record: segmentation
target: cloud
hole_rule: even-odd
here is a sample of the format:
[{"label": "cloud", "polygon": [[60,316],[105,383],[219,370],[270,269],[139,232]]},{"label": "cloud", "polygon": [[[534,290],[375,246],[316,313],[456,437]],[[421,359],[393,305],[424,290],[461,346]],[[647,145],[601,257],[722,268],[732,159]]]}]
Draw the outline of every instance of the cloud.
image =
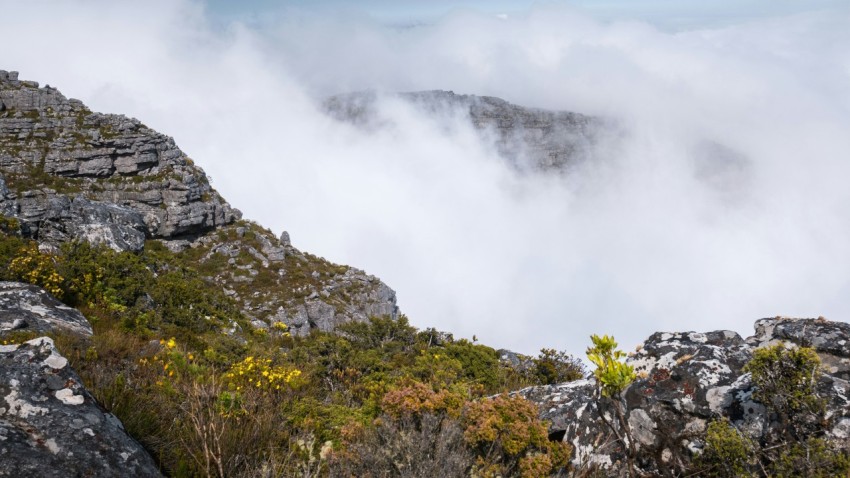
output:
[{"label": "cloud", "polygon": [[[548,346],[581,354],[591,333],[613,333],[628,347],[657,330],[733,329],[746,335],[757,317],[778,315],[824,316],[841,321],[850,317],[850,189],[845,184],[850,168],[850,37],[847,8],[751,20],[740,25],[669,33],[639,21],[601,22],[561,6],[540,7],[504,18],[457,10],[432,24],[406,28],[387,26],[364,15],[285,11],[259,26],[213,23],[202,5],[186,1],[120,2],[3,2],[5,15],[22,21],[4,24],[4,36],[23,40],[0,44],[1,68],[20,70],[22,78],[47,82],[99,111],[126,113],[169,135],[212,176],[214,185],[249,217],[277,231],[288,230],[297,247],[375,273],[398,291],[401,308],[418,327],[432,326],[526,353]],[[390,126],[368,133],[326,117],[317,105],[327,95],[363,89],[394,91],[437,89],[501,97],[514,103],[617,118],[627,134],[601,147],[599,160],[563,177],[516,173],[460,117],[430,116],[392,98],[380,102],[380,111]]]}]

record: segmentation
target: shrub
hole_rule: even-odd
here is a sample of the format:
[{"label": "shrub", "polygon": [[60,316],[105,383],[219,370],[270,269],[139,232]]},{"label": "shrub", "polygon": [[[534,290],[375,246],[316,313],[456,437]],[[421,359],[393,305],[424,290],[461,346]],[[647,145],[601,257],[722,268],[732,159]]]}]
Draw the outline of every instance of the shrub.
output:
[{"label": "shrub", "polygon": [[581,379],[585,374],[584,366],[580,360],[565,352],[544,348],[541,351],[538,357],[533,360],[534,366],[534,373],[538,382],[542,384],[554,384],[567,382]]},{"label": "shrub", "polygon": [[411,416],[396,418],[382,417],[373,429],[367,430],[359,440],[348,445],[346,450],[335,454],[332,463],[333,476],[344,476],[368,478],[387,477],[411,478],[454,477],[467,476],[474,462],[473,454],[465,447],[462,428],[457,420],[444,415],[425,413],[415,419]]},{"label": "shrub", "polygon": [[491,393],[496,392],[501,381],[499,372],[501,367],[496,351],[489,347],[472,343],[464,339],[445,345],[444,353],[461,363],[462,377],[472,382],[482,385],[487,392]]},{"label": "shrub", "polygon": [[272,360],[267,358],[257,358],[249,356],[240,362],[233,364],[223,377],[227,384],[235,390],[250,389],[252,388],[265,391],[280,390],[282,386],[290,386],[302,374],[300,370],[288,366],[272,365]]},{"label": "shrub", "polygon": [[740,432],[727,420],[717,420],[710,423],[706,432],[705,444],[702,454],[696,459],[696,465],[701,471],[701,476],[712,477],[740,477],[751,476],[749,471],[750,467],[755,461],[756,444]]},{"label": "shrub", "polygon": [[820,374],[820,360],[813,349],[804,347],[786,348],[782,343],[777,345],[756,350],[751,361],[745,367],[745,371],[750,372],[755,389],[753,398],[764,404],[780,423],[784,424],[782,432],[791,440],[803,440],[821,427],[825,411],[825,402],[817,392],[816,387]]},{"label": "shrub", "polygon": [[549,441],[547,427],[538,417],[538,409],[534,404],[520,397],[510,397],[501,395],[492,399],[485,399],[469,404],[464,414],[463,420],[465,425],[464,439],[476,454],[475,473],[480,476],[512,476],[518,473],[519,476],[532,478],[552,474],[566,467],[571,451],[566,443]]},{"label": "shrub", "polygon": [[10,262],[8,269],[13,279],[40,286],[59,299],[63,299],[65,287],[65,278],[57,272],[56,260],[54,256],[40,252],[36,244],[32,243],[23,248]]},{"label": "shrub", "polygon": [[850,475],[850,455],[847,450],[840,450],[823,439],[819,438],[810,438],[803,442],[793,444],[776,457],[770,468],[770,476],[777,478],[793,478],[803,476],[817,478],[845,477]]},{"label": "shrub", "polygon": [[420,382],[413,382],[412,384],[387,392],[384,396],[381,403],[382,410],[389,416],[395,419],[415,417],[422,414],[444,414],[455,418],[459,417],[462,409],[469,395],[459,390],[441,389],[435,392],[431,386]]},{"label": "shrub", "polygon": [[587,349],[588,359],[597,367],[594,373],[601,391],[602,396],[610,398],[618,396],[636,377],[634,368],[621,360],[625,357],[625,353],[617,349],[617,343],[613,337],[606,335],[601,337],[597,335],[591,335],[593,346]]},{"label": "shrub", "polygon": [[814,349],[806,347],[786,347],[783,343],[756,350],[751,361],[746,365],[745,370],[751,373],[754,389],[753,397],[765,405],[776,427],[768,434],[760,452],[760,459],[770,476],[781,477],[811,476],[818,477],[846,476],[850,471],[850,458],[847,451],[822,438],[827,425],[825,400],[818,392],[817,384],[820,377],[820,360]]}]

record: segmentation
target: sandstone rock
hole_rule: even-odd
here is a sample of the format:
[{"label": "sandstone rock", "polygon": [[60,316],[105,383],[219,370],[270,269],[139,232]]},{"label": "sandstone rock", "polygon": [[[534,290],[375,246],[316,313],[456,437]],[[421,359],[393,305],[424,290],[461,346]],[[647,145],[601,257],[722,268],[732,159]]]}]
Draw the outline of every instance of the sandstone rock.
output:
[{"label": "sandstone rock", "polygon": [[129,476],[142,477],[158,477],[162,476],[154,462],[139,443],[126,434],[115,417],[104,412],[83,387],[79,378],[71,369],[66,359],[57,352],[51,339],[42,337],[21,344],[0,346],[0,457],[0,476],[60,478],[72,476],[103,477]]},{"label": "sandstone rock", "polygon": [[0,286],[0,336],[4,332],[13,331],[56,332],[60,331],[81,336],[92,336],[92,328],[87,319],[78,311],[63,304],[43,289],[33,285],[1,281]]},{"label": "sandstone rock", "polygon": [[[828,437],[847,446],[850,435],[850,384],[846,378],[850,357],[847,340],[850,335],[850,324],[813,319],[777,319],[760,319],[755,325],[756,335],[745,340],[732,331],[669,333],[655,333],[627,361],[635,367],[638,377],[623,393],[622,402],[638,454],[636,464],[643,474],[672,476],[686,467],[703,446],[703,433],[711,420],[726,416],[737,427],[757,440],[771,433],[774,426],[763,405],[752,399],[753,389],[749,375],[742,370],[756,348],[783,341],[790,346],[813,346],[823,360],[823,373],[817,389],[827,398]],[[573,464],[579,467],[593,465],[605,467],[607,476],[626,476],[626,451],[622,444],[612,439],[611,431],[600,417],[603,412],[611,421],[613,415],[610,410],[600,410],[595,395],[595,381],[591,379],[553,386],[533,387],[515,392],[539,404],[542,418],[552,421],[550,431],[574,446]]]}]

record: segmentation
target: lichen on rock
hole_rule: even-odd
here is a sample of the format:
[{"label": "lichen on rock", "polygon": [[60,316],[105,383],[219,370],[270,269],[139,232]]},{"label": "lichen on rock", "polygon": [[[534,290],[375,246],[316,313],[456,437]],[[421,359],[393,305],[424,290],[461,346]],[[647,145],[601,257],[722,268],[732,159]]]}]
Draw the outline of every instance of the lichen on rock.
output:
[{"label": "lichen on rock", "polygon": [[[770,318],[757,321],[755,325],[756,334],[744,340],[737,333],[728,331],[669,333],[655,333],[626,361],[636,369],[638,377],[624,392],[622,398],[637,451],[636,464],[641,473],[665,476],[687,469],[705,445],[705,432],[710,421],[724,418],[756,442],[774,432],[776,425],[764,405],[753,399],[754,384],[744,368],[753,356],[754,350],[782,342],[789,347],[812,347],[820,358],[823,365],[817,388],[826,401],[826,417],[829,422],[824,434],[840,449],[850,447],[850,382],[846,379],[850,362],[850,324],[819,319]],[[532,387],[515,392],[539,404],[542,418],[550,420],[550,432],[560,435],[574,447],[573,464],[579,468],[591,466],[603,467],[607,476],[627,476],[627,450],[624,444],[611,439],[611,432],[599,418],[599,404],[594,398],[595,383],[592,379],[551,386]]]},{"label": "lichen on rock", "polygon": [[117,420],[102,410],[84,388],[79,377],[66,365],[67,361],[57,351],[52,340],[47,337],[40,337],[23,343],[0,348],[0,464],[0,476],[16,477],[33,476],[56,478],[71,476],[112,477],[119,476],[156,477],[162,476],[153,460],[142,447],[116,424]]}]

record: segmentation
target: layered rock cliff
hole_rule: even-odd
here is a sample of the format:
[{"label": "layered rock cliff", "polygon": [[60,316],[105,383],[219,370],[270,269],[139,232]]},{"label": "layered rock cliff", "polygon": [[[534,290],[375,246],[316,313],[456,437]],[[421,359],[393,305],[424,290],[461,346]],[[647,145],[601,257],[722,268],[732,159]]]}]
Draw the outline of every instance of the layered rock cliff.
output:
[{"label": "layered rock cliff", "polygon": [[202,233],[237,220],[241,214],[228,205],[210,186],[205,174],[177,147],[172,139],[148,128],[137,120],[118,115],[107,115],[91,112],[81,101],[65,98],[56,88],[39,88],[37,83],[18,80],[17,73],[0,71],[0,168],[5,179],[0,184],[0,210],[6,215],[20,218],[26,233],[45,243],[55,244],[71,239],[94,239],[102,241],[117,249],[140,250],[146,237],[166,238]]}]

